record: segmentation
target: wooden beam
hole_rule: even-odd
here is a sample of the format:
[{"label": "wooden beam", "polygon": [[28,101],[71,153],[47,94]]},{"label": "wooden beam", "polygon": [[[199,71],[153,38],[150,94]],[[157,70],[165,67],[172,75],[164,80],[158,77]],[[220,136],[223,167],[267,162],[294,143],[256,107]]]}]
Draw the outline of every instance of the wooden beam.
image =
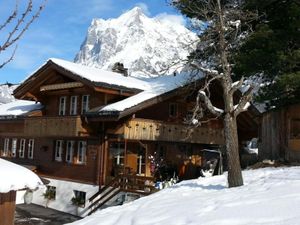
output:
[{"label": "wooden beam", "polygon": [[127,92],[120,90],[106,88],[100,87],[94,87],[94,89],[96,92],[100,92],[108,94],[118,95],[125,96],[131,96],[135,93],[131,92],[133,93],[130,92]]},{"label": "wooden beam", "polygon": [[70,82],[66,83],[62,83],[46,85],[41,86],[40,89],[41,93],[43,91],[48,91],[57,90],[73,88],[82,87],[84,86],[83,83],[79,82]]}]

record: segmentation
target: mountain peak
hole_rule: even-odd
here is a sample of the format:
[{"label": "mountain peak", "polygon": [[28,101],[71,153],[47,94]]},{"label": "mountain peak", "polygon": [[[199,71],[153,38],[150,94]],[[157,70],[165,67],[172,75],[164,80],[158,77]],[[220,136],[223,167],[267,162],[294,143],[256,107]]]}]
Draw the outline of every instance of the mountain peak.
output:
[{"label": "mountain peak", "polygon": [[[145,15],[140,7],[136,7],[124,13],[120,17],[106,20],[100,19],[94,19],[89,29],[85,40],[81,46],[80,50],[74,61],[77,63],[108,70],[117,62],[123,63],[125,67],[129,69],[130,76],[156,76],[162,73],[162,71],[166,72],[170,64],[185,58],[193,48],[192,47],[186,48],[197,39],[196,35],[188,30],[180,24],[170,21],[172,26],[160,22],[155,18],[150,18]],[[170,73],[174,72],[170,69]]]}]

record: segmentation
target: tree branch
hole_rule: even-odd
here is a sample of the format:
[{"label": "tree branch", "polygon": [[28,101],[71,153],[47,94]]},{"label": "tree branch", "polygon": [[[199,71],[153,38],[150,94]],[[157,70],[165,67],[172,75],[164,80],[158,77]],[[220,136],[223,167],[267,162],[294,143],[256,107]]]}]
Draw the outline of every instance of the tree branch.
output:
[{"label": "tree branch", "polygon": [[[24,12],[18,20],[16,24],[12,30],[9,34],[7,38],[4,42],[0,47],[0,53],[5,50],[19,40],[25,32],[37,17],[38,17],[45,6],[45,4],[47,0],[44,0],[44,4],[40,5],[38,10],[37,11],[32,17],[24,26],[22,29],[19,28],[25,23],[26,16],[27,17],[32,11],[33,5],[32,0],[29,0],[25,11]],[[18,34],[17,32],[20,30],[21,30]],[[7,18],[9,19],[7,21],[12,19]]]},{"label": "tree branch", "polygon": [[3,29],[15,19],[17,15],[18,9],[18,4],[16,4],[15,9],[2,25],[0,25],[0,31]]},{"label": "tree branch", "polygon": [[197,99],[197,106],[195,107],[200,107],[201,104],[198,103],[203,103],[205,107],[209,110],[209,112],[215,116],[219,117],[220,116],[223,114],[223,110],[217,108],[213,106],[212,102],[211,101],[208,97],[204,91],[200,90],[199,92],[198,90]]},{"label": "tree branch", "polygon": [[254,87],[252,86],[254,85],[250,85],[250,87],[248,89],[243,95],[240,99],[239,103],[238,104],[235,108],[234,113],[235,116],[238,116],[241,112],[246,111],[248,107],[247,106],[250,102],[252,100],[253,94],[252,92]]},{"label": "tree branch", "polygon": [[230,93],[231,95],[235,93],[236,91],[242,87],[244,81],[244,77],[243,77],[237,82],[233,83],[231,89],[230,88]]}]

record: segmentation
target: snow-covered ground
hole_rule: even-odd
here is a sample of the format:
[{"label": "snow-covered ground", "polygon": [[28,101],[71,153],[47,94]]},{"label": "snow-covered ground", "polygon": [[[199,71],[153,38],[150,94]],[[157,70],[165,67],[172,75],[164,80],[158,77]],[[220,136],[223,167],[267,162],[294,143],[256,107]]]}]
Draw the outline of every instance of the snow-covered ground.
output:
[{"label": "snow-covered ground", "polygon": [[300,167],[281,168],[268,168],[253,170],[248,170],[243,172],[245,185],[237,188],[227,188],[226,179],[226,175],[217,176],[209,178],[200,178],[196,180],[185,181],[147,197],[142,198],[122,206],[113,207],[105,209],[72,224],[73,225],[110,225],[114,224],[129,225],[229,225],[300,225]]}]

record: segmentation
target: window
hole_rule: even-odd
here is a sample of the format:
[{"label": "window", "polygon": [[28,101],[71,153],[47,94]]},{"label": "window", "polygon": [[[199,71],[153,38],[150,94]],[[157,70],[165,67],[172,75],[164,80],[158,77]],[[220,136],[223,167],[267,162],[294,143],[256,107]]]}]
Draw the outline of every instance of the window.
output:
[{"label": "window", "polygon": [[77,104],[78,96],[71,96],[70,101],[70,115],[76,115],[77,113]]},{"label": "window", "polygon": [[9,146],[9,138],[5,138],[4,141],[4,147],[3,156],[8,156]]},{"label": "window", "polygon": [[67,141],[66,154],[66,162],[71,163],[73,162],[73,158],[74,146],[74,141]]},{"label": "window", "polygon": [[178,115],[178,105],[175,103],[170,103],[169,106],[169,116],[172,117],[177,117]]},{"label": "window", "polygon": [[61,140],[56,140],[55,149],[55,161],[62,161],[62,149],[63,141]]},{"label": "window", "polygon": [[84,141],[79,141],[78,146],[77,159],[77,163],[78,163],[82,164],[86,162],[86,142]]},{"label": "window", "polygon": [[62,116],[60,115],[65,115],[66,107],[66,96],[62,96],[64,97],[60,97],[59,102],[59,115]]},{"label": "window", "polygon": [[81,113],[83,114],[89,110],[89,95],[83,95],[82,98],[82,106]]},{"label": "window", "polygon": [[124,164],[124,156],[125,146],[124,142],[111,142],[109,148],[110,154],[113,159],[114,165],[118,165],[123,166]]},{"label": "window", "polygon": [[19,154],[19,158],[24,158],[25,146],[26,139],[25,141],[25,139],[21,139],[20,144]]},{"label": "window", "polygon": [[74,190],[74,196],[71,200],[74,206],[75,205],[81,207],[85,207],[86,196],[86,192],[85,192]]},{"label": "window", "polygon": [[28,146],[28,157],[29,159],[33,159],[34,145],[34,139],[29,139]]},{"label": "window", "polygon": [[12,139],[11,154],[12,157],[16,157],[17,143],[17,139],[13,138],[15,139]]}]

